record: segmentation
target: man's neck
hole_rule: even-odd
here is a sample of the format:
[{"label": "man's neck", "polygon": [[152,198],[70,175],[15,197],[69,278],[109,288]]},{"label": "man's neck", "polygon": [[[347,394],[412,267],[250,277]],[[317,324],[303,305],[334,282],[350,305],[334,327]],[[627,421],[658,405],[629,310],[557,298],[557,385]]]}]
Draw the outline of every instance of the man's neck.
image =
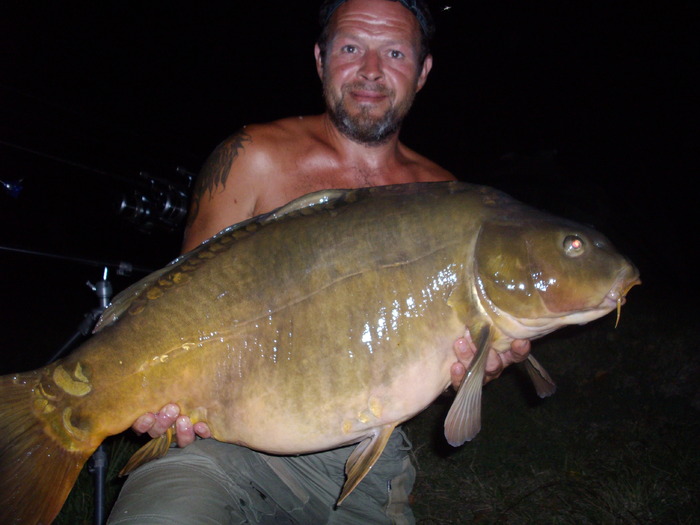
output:
[{"label": "man's neck", "polygon": [[398,131],[392,135],[385,141],[379,144],[366,144],[355,141],[343,134],[333,123],[326,112],[322,116],[324,129],[329,143],[336,151],[340,162],[350,167],[373,172],[380,172],[394,165],[398,157],[400,145],[398,138]]}]

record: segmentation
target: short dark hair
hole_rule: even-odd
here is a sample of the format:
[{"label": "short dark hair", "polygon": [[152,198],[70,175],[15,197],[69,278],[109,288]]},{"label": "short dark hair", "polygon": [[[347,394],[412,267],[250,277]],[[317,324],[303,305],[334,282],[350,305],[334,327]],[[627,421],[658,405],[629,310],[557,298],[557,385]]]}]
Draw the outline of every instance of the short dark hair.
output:
[{"label": "short dark hair", "polygon": [[[435,32],[435,28],[430,10],[424,0],[382,0],[385,1],[397,1],[411,12],[416,18],[419,24],[421,31],[419,64],[422,64],[430,52],[429,44]],[[317,40],[321,55],[324,60],[328,41],[330,34],[330,21],[333,14],[339,6],[348,0],[324,0],[321,5],[319,12],[319,21],[321,28],[321,32]]]}]

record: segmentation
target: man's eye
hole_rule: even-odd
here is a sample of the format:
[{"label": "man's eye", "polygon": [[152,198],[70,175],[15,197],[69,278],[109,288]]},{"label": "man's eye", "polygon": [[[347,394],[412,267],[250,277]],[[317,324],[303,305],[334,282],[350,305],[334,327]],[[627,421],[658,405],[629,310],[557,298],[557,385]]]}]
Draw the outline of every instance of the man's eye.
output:
[{"label": "man's eye", "polygon": [[341,50],[342,52],[347,53],[354,53],[358,50],[357,49],[355,46],[351,45],[346,45],[341,48]]},{"label": "man's eye", "polygon": [[390,53],[390,57],[393,58],[402,58],[406,55],[400,51],[396,50],[391,50]]}]

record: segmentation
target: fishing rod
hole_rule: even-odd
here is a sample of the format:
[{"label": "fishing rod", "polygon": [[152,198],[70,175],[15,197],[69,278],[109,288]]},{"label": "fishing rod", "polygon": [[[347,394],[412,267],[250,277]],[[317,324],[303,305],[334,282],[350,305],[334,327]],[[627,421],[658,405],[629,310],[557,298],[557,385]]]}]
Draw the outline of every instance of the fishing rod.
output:
[{"label": "fishing rod", "polygon": [[123,276],[128,276],[133,272],[146,273],[151,273],[154,269],[141,266],[135,266],[127,261],[111,262],[83,258],[64,255],[21,248],[8,246],[0,246],[0,251],[51,258],[60,260],[79,263],[92,266],[105,267],[115,269],[118,275]]},{"label": "fishing rod", "polygon": [[[175,181],[152,175],[145,171],[140,171],[136,179],[104,171],[87,165],[6,141],[0,139],[0,145],[8,147],[44,158],[88,172],[117,180],[132,187],[131,191],[123,191],[117,207],[119,215],[136,226],[143,233],[149,233],[157,228],[174,231],[183,223],[187,213],[187,204],[189,200],[189,193],[196,175],[182,166],[175,166]],[[13,198],[19,198],[24,188],[25,178],[16,181],[0,180],[0,187]]]},{"label": "fishing rod", "polygon": [[[88,174],[92,177],[116,180],[123,189],[115,209],[118,215],[132,224],[139,232],[149,234],[156,230],[173,232],[181,226],[187,214],[189,193],[196,175],[181,166],[175,167],[175,176],[171,180],[153,175],[145,171],[140,171],[137,177],[117,174],[39,148],[0,138],[0,146],[27,155],[47,160]],[[97,296],[100,305],[86,313],[76,330],[49,360],[47,364],[54,362],[75,346],[77,342],[89,335],[102,314],[109,304],[114,289],[108,278],[110,270],[121,276],[128,276],[134,272],[146,274],[152,273],[155,269],[135,265],[126,261],[104,261],[28,249],[21,247],[0,245],[0,251],[49,258],[103,268],[101,279],[93,283],[86,283]],[[88,461],[88,472],[93,476],[94,502],[93,524],[102,525],[105,521],[105,485],[108,457],[104,445],[100,445]],[[4,176],[0,181],[0,194],[5,193],[13,199],[20,199],[26,184],[31,181],[32,175],[26,175],[21,178]]]}]

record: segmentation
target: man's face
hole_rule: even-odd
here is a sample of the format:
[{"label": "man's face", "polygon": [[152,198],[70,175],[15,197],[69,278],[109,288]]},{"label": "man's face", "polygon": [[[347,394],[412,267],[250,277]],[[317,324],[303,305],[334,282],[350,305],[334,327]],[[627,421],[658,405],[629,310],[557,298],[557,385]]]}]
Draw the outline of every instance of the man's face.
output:
[{"label": "man's face", "polygon": [[422,87],[432,64],[432,57],[428,56],[422,65],[418,63],[420,48],[420,27],[413,14],[397,2],[369,0],[348,0],[333,13],[331,32],[325,57],[321,56],[318,45],[315,50],[318,72],[322,79],[327,110],[333,122],[343,134],[358,142],[368,144],[381,144],[397,131],[411,106],[415,95]]}]

